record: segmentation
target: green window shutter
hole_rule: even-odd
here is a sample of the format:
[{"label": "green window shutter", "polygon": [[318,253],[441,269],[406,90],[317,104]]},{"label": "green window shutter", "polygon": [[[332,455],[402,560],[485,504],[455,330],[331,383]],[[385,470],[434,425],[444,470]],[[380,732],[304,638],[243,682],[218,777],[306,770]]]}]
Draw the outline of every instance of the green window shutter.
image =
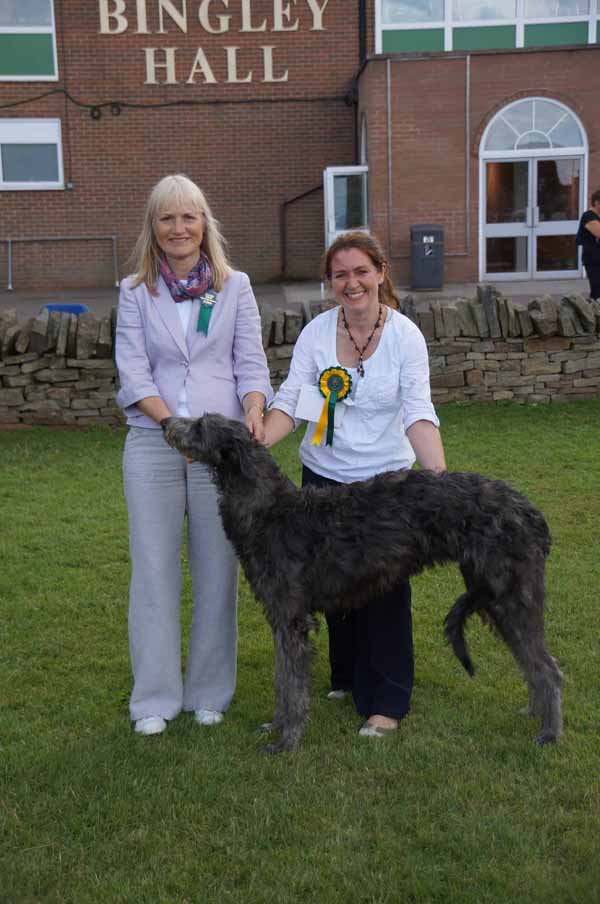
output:
[{"label": "green window shutter", "polygon": [[588,22],[573,22],[571,23],[552,23],[525,25],[524,36],[524,47],[541,46],[550,46],[588,43]]},{"label": "green window shutter", "polygon": [[454,28],[452,32],[452,45],[454,50],[512,49],[516,47],[516,27],[511,25],[505,26],[471,27],[462,27]]},{"label": "green window shutter", "polygon": [[31,76],[52,76],[56,75],[52,34],[5,34],[0,34],[0,77]]},{"label": "green window shutter", "polygon": [[411,29],[392,31],[383,31],[382,49],[384,53],[405,52],[428,52],[444,50],[444,29]]}]

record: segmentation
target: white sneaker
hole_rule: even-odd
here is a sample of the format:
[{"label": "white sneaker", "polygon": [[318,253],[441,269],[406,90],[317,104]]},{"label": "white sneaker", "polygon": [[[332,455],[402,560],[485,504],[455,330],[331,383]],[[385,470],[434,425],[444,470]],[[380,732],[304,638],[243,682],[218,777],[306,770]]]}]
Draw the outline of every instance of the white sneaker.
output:
[{"label": "white sneaker", "polygon": [[224,716],[222,712],[203,709],[199,709],[194,712],[196,723],[205,726],[210,726],[218,724],[223,720]]},{"label": "white sneaker", "polygon": [[370,724],[368,721],[363,724],[358,733],[361,736],[365,737],[380,738],[385,737],[398,730],[398,723],[394,726],[382,726]]},{"label": "white sneaker", "polygon": [[140,719],[135,722],[135,732],[145,735],[154,735],[162,733],[166,728],[166,720],[159,716],[148,716]]},{"label": "white sneaker", "polygon": [[339,689],[337,690],[332,690],[327,693],[327,699],[342,700],[346,697],[348,692],[344,690]]}]

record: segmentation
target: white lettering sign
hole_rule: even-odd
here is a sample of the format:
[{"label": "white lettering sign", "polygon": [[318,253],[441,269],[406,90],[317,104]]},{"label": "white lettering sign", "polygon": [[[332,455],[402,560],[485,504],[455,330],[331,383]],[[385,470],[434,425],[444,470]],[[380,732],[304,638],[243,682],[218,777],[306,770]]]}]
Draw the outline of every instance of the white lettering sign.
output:
[{"label": "white lettering sign", "polygon": [[225,48],[227,56],[227,83],[246,83],[252,81],[252,70],[250,70],[244,78],[238,78],[237,73],[237,52],[240,47],[234,46],[230,46]]},{"label": "white lettering sign", "polygon": [[200,69],[204,76],[205,83],[211,84],[215,84],[217,81],[202,48],[198,48],[190,74],[187,80],[187,84],[191,84],[195,83],[195,77],[198,70]]},{"label": "white lettering sign", "polygon": [[148,33],[147,17],[146,10],[146,0],[136,0],[137,33],[146,34]]},{"label": "white lettering sign", "polygon": [[[196,8],[198,26],[206,35],[225,35],[232,30],[232,20],[239,22],[237,30],[240,34],[298,32],[301,24],[298,7],[302,5],[312,18],[311,31],[325,31],[324,16],[329,0],[271,0],[271,12],[267,16],[264,2],[259,15],[257,0],[98,0],[100,34],[110,36],[123,35],[130,29],[139,34],[165,34],[175,29],[186,35],[194,19],[187,17]],[[225,57],[226,84],[245,84],[253,81],[255,69],[262,68],[262,83],[280,83],[289,81],[289,69],[275,63],[276,45],[266,44],[252,50],[253,54],[260,50],[262,59],[256,61],[256,65],[241,72],[237,52],[243,50],[241,45],[231,43],[216,50],[211,46],[211,55],[220,51]],[[179,84],[178,73],[182,65],[190,65],[178,56],[178,47],[145,47],[145,85]],[[214,62],[210,60],[205,49],[200,46],[196,50],[185,84],[196,84],[199,79],[206,84],[217,84]]]},{"label": "white lettering sign", "polygon": [[[112,0],[112,11],[110,8],[111,0],[99,0],[100,32],[103,34],[118,34],[127,30],[128,25],[128,21],[123,14],[126,9],[125,0]],[[111,20],[114,20],[114,25],[111,25]]]},{"label": "white lettering sign", "polygon": [[253,27],[251,22],[252,16],[251,4],[252,0],[241,0],[242,26],[240,30],[242,32],[256,32],[265,31],[267,26],[266,18],[260,25]]},{"label": "white lettering sign", "polygon": [[323,18],[323,14],[328,4],[329,0],[323,0],[322,6],[319,6],[318,0],[306,0],[307,3],[313,15],[313,25],[311,30],[323,30],[324,28],[322,20]]},{"label": "white lettering sign", "polygon": [[163,12],[167,14],[182,32],[187,33],[187,17],[186,0],[183,0],[183,10],[178,10],[172,0],[158,0],[159,6],[159,23],[160,21],[159,33],[165,33],[164,20]]},{"label": "white lettering sign", "polygon": [[295,4],[297,0],[292,0],[284,6],[283,0],[274,0],[273,11],[273,31],[294,31],[298,30],[299,24],[299,20],[297,17],[291,25],[284,25],[284,18],[289,23],[291,16],[291,3]]},{"label": "white lettering sign", "polygon": [[165,62],[157,62],[156,59],[157,48],[145,48],[146,66],[146,84],[156,85],[158,82],[156,78],[156,69],[166,69],[167,76],[163,84],[177,84],[175,62],[175,55],[177,48],[169,48],[162,48],[165,55]]},{"label": "white lettering sign", "polygon": [[281,77],[275,77],[273,73],[273,52],[276,48],[273,46],[262,46],[263,56],[263,77],[262,81],[266,83],[279,82],[288,82],[288,71],[287,68]]},{"label": "white lettering sign", "polygon": [[[231,14],[226,15],[222,14],[215,15],[219,26],[214,27],[209,17],[211,12],[210,7],[214,0],[201,0],[198,11],[198,17],[200,24],[205,31],[212,34],[223,34],[229,30],[229,22],[231,18]],[[230,0],[217,0],[227,8]]]}]

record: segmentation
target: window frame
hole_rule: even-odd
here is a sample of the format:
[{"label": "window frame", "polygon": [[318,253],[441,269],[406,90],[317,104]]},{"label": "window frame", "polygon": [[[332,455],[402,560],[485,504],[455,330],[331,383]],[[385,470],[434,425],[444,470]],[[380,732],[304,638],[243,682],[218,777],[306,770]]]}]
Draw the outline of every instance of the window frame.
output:
[{"label": "window frame", "polygon": [[54,73],[45,75],[34,74],[28,75],[6,75],[0,74],[0,82],[31,82],[58,81],[59,77],[58,70],[58,63],[56,33],[56,23],[54,5],[54,0],[49,0],[51,17],[51,21],[50,25],[27,26],[4,26],[0,25],[0,35],[25,35],[50,34],[52,37],[52,45],[54,68]]},{"label": "window frame", "polygon": [[555,17],[526,18],[524,12],[525,0],[516,0],[516,14],[513,18],[463,20],[453,19],[452,12],[453,0],[443,0],[444,19],[401,23],[383,24],[383,5],[386,0],[375,0],[375,52],[379,54],[383,52],[383,33],[387,31],[393,32],[400,31],[435,29],[444,31],[444,51],[453,51],[453,29],[461,28],[484,28],[492,26],[514,26],[516,31],[515,48],[525,48],[525,26],[536,25],[588,23],[588,45],[597,42],[597,29],[600,25],[600,0],[589,0],[589,13],[585,15],[574,15]]},{"label": "window frame", "polygon": [[[49,191],[65,189],[62,145],[62,127],[61,120],[56,118],[0,118],[0,191]],[[56,182],[45,181],[9,182],[5,181],[2,165],[1,150],[2,146],[12,144],[29,144],[33,145],[54,144],[57,150],[58,178]],[[40,130],[44,133],[40,137]]]}]

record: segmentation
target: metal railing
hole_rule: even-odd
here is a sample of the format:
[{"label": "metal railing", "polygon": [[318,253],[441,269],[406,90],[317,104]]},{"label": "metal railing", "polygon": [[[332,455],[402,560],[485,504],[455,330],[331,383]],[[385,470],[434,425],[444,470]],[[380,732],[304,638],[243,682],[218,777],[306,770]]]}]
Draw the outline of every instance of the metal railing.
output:
[{"label": "metal railing", "polygon": [[117,235],[99,235],[97,236],[55,236],[3,238],[0,237],[0,242],[7,244],[7,277],[8,275],[7,288],[9,291],[13,291],[13,265],[12,248],[13,244],[20,243],[58,242],[75,241],[111,241],[112,245],[112,253],[113,273],[115,281],[114,286],[119,287],[117,248]]}]

